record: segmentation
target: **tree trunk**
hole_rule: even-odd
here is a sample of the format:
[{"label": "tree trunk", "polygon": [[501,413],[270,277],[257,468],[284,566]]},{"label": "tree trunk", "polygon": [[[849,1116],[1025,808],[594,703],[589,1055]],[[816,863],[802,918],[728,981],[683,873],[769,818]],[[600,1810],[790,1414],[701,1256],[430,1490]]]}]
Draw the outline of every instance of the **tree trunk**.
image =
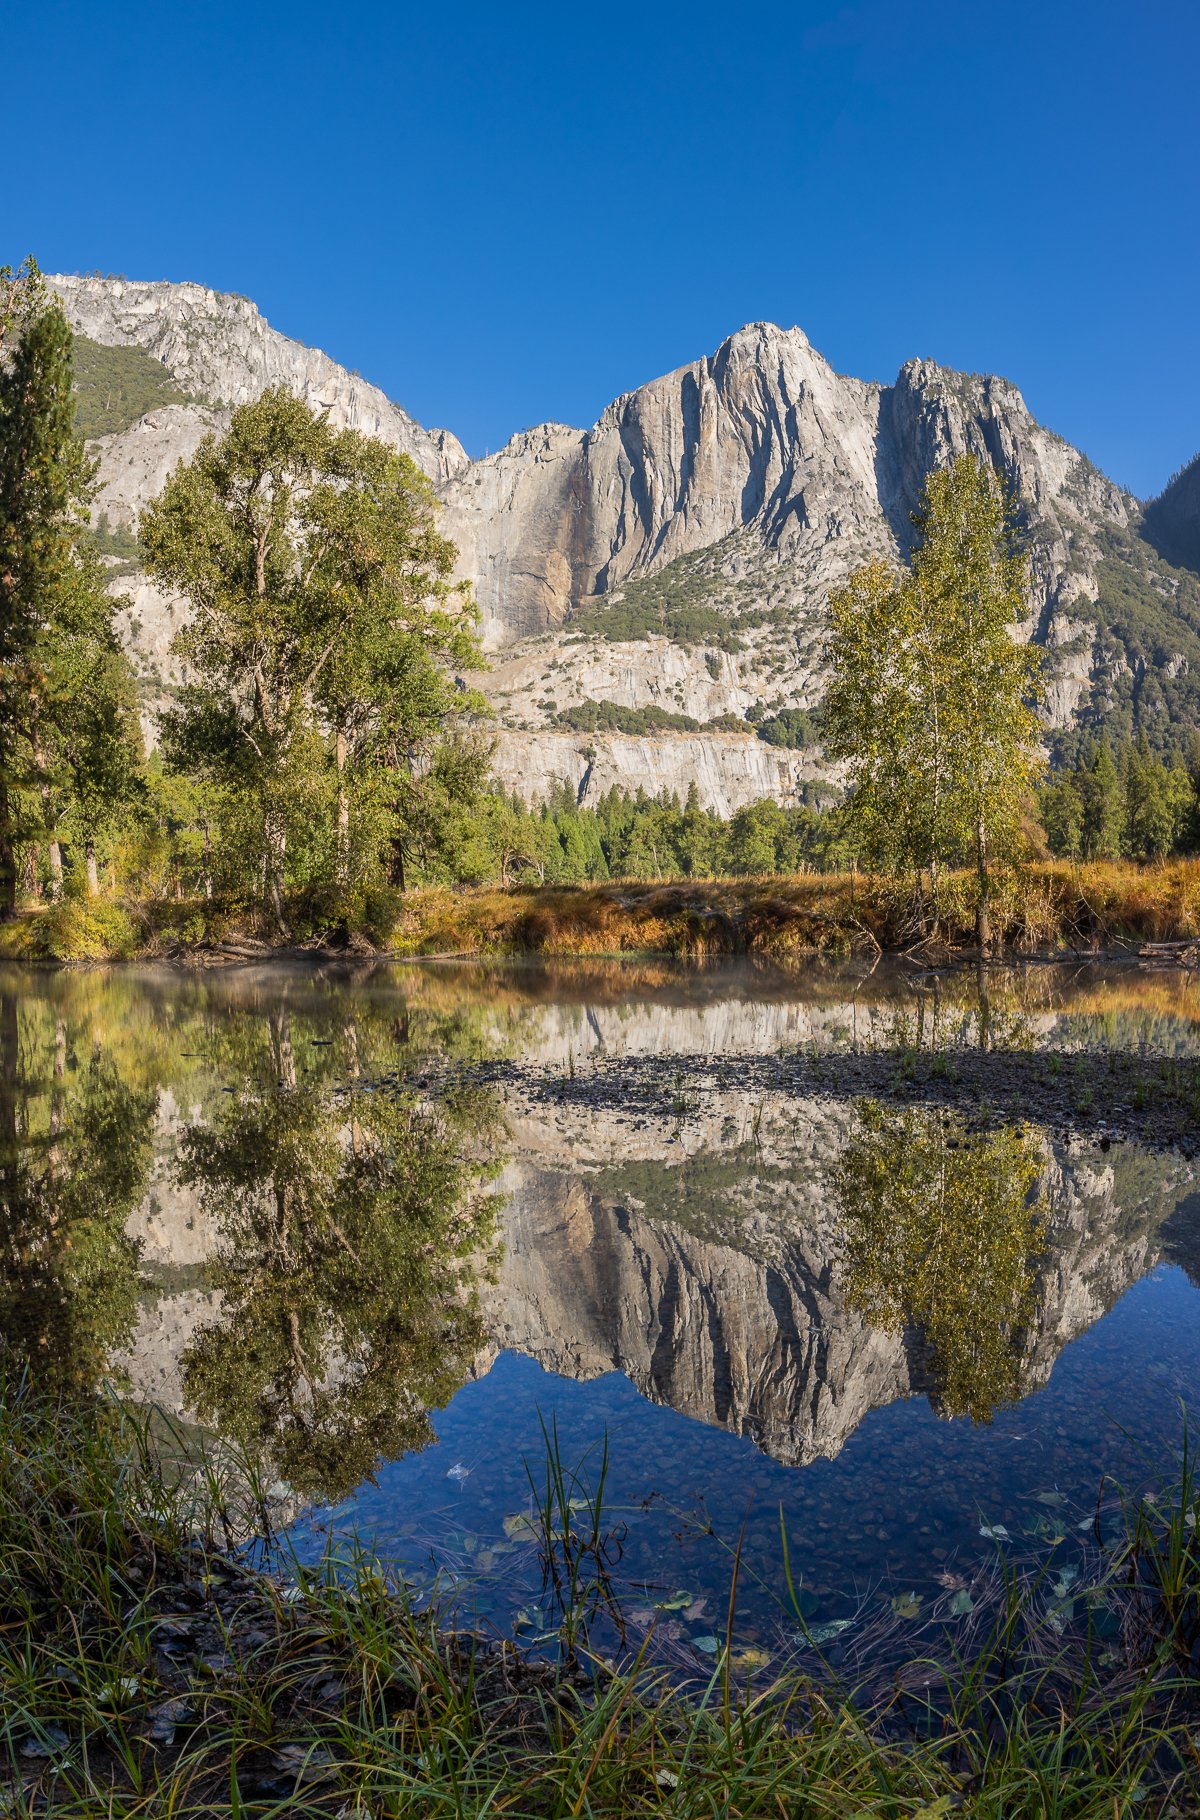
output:
[{"label": "tree trunk", "polygon": [[267,895],[279,934],[287,938],[289,931],[284,912],[283,898],[286,833],[277,813],[273,810],[268,812],[265,830],[265,881]]},{"label": "tree trunk", "polygon": [[345,733],[339,729],[335,741],[335,752],[338,778],[337,785],[336,868],[336,877],[339,885],[347,885],[349,878],[349,807],[346,783],[347,743]]},{"label": "tree trunk", "polygon": [[[61,900],[63,893],[63,871],[60,841],[55,834],[49,832],[48,844],[51,881],[51,898],[55,903]],[[54,825],[51,790],[47,781],[41,781],[38,786],[44,821],[48,832]],[[32,755],[38,770],[45,774],[46,762],[39,736],[35,735],[32,741]]]},{"label": "tree trunk", "polygon": [[89,837],[85,843],[87,886],[87,893],[89,897],[99,894],[99,885],[96,855],[94,841]]},{"label": "tree trunk", "polygon": [[15,1210],[18,1205],[18,1081],[20,1057],[20,1043],[16,995],[11,992],[0,993],[0,1190],[3,1198]]},{"label": "tree trunk", "polygon": [[49,1135],[50,1139],[49,1156],[50,1173],[53,1178],[57,1174],[61,1147],[59,1142],[62,1132],[67,1043],[66,1021],[57,1017],[55,1024],[55,1036],[52,1090],[49,1117]]},{"label": "tree trunk", "polygon": [[48,847],[51,880],[50,891],[51,900],[57,902],[61,900],[63,893],[63,870],[61,846],[57,838],[52,836],[49,840]]},{"label": "tree trunk", "polygon": [[363,1143],[362,1125],[359,1115],[359,1101],[355,1089],[360,1076],[359,1048],[356,1022],[351,1020],[343,1026],[349,1061],[347,1073],[352,1086],[350,1104],[350,1132],[352,1152],[357,1156],[362,1153]]},{"label": "tree trunk", "polygon": [[389,883],[403,893],[406,889],[405,876],[405,861],[403,843],[398,839],[393,839],[391,845],[389,871]]},{"label": "tree trunk", "polygon": [[989,877],[986,830],[981,819],[976,828],[976,849],[978,884],[976,915],[976,943],[981,955],[986,954],[990,948]]},{"label": "tree trunk", "polygon": [[297,1080],[294,1050],[290,1026],[290,1018],[286,1012],[270,1014],[269,1023],[272,1049],[276,1063],[279,1085],[290,1090],[296,1088]]},{"label": "tree trunk", "polygon": [[17,873],[16,849],[11,822],[11,798],[6,784],[0,774],[0,920],[12,920],[16,911]]},{"label": "tree trunk", "polygon": [[983,1052],[991,1051],[992,1043],[992,1031],[987,969],[981,952],[977,965],[977,987],[979,1018],[979,1049]]},{"label": "tree trunk", "polygon": [[207,900],[211,900],[213,893],[211,865],[211,841],[209,824],[206,820],[203,826],[204,878],[204,894]]}]

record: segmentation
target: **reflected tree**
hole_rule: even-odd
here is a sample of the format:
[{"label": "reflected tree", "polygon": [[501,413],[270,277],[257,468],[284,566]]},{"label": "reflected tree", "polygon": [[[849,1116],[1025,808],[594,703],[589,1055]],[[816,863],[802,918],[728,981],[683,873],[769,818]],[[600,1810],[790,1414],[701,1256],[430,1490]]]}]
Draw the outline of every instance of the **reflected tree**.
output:
[{"label": "reflected tree", "polygon": [[214,1284],[221,1293],[221,1314],[197,1333],[184,1358],[184,1394],[197,1415],[279,1472],[302,1497],[334,1500],[371,1475],[380,1457],[396,1457],[432,1439],[428,1411],[445,1404],[463,1381],[484,1337],[472,1275],[473,1261],[488,1256],[499,1202],[484,1186],[495,1172],[485,1153],[499,1126],[488,1101],[473,1093],[428,1100],[394,1085],[359,1080],[359,1033],[352,1023],[341,1032],[345,1079],[298,1072],[290,1019],[279,1011],[267,1020],[271,1066],[207,1126],[188,1126],[181,1145],[180,1172],[221,1234]]},{"label": "reflected tree", "polygon": [[1016,1127],[988,1133],[970,1132],[960,1116],[932,1109],[888,1110],[871,1100],[860,1105],[857,1132],[834,1169],[834,1184],[845,1244],[846,1304],[876,1325],[892,1331],[912,1329],[928,1352],[939,1413],[988,1422],[996,1407],[1020,1398],[1024,1363],[1023,1338],[1035,1308],[1036,1260],[1044,1245],[1044,1204],[1035,1191],[1043,1159],[1034,1135]]},{"label": "reflected tree", "polygon": [[138,1248],[124,1228],[148,1189],[156,1092],[129,1086],[110,1054],[96,1042],[81,1062],[76,1056],[66,1019],[55,1016],[52,1034],[32,1015],[22,1020],[15,994],[0,993],[0,1335],[11,1350],[28,1362],[40,1384],[54,1392],[92,1390],[106,1373],[111,1354],[130,1340],[138,1310]]}]

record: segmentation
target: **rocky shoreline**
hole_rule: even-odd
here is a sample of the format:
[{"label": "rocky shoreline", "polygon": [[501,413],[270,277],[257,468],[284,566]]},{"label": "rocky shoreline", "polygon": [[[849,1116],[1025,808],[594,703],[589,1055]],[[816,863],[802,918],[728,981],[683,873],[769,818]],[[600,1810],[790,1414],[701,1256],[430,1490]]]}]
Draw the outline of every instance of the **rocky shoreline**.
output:
[{"label": "rocky shoreline", "polygon": [[[1176,1149],[1187,1161],[1200,1154],[1200,1058],[1047,1050],[948,1050],[796,1051],[783,1055],[689,1056],[593,1056],[577,1070],[505,1060],[478,1064],[468,1071],[470,1079],[516,1091],[527,1104],[601,1110],[609,1120],[640,1131],[657,1122],[667,1139],[700,1112],[707,1096],[732,1094],[845,1104],[856,1099],[942,1107],[963,1115],[969,1129],[987,1130],[1016,1122],[1043,1127],[1051,1137],[1097,1143],[1101,1149],[1127,1141],[1158,1151]],[[433,1081],[429,1073],[410,1080],[410,1086]]]}]

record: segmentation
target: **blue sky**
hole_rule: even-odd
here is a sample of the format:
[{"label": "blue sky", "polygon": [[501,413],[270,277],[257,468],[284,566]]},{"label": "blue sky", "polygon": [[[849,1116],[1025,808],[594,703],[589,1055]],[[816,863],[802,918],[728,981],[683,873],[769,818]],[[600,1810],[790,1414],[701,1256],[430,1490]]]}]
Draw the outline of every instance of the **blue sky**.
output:
[{"label": "blue sky", "polygon": [[788,7],[366,4],[86,4],[46,0],[6,12],[6,165],[0,259],[34,251],[45,268],[196,280],[252,296],[271,322],[375,380],[424,423],[449,425],[475,454],[545,417],[588,425],[614,395],[696,356],[750,319],[798,323],[840,371],[887,381],[914,354],[1015,379],[1035,413],[1137,493],[1153,492],[1200,447],[1200,11],[1197,0],[962,1],[796,0]]}]

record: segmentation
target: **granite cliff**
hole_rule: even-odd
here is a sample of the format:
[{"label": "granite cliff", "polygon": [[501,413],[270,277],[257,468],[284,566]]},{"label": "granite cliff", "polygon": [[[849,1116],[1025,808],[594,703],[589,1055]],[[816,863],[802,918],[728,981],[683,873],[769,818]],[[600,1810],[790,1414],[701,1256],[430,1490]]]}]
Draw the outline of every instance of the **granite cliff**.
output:
[{"label": "granite cliff", "polygon": [[[284,386],[327,414],[334,426],[358,429],[408,453],[433,479],[444,480],[469,464],[464,449],[448,431],[426,431],[377,388],[318,352],[271,329],[249,298],[218,293],[194,283],[135,282],[111,278],[56,276],[49,281],[61,299],[75,332],[106,347],[139,346],[162,364],[177,385],[197,402],[192,413],[207,424],[273,386]],[[131,487],[125,502],[132,513],[155,494],[142,485]]]},{"label": "granite cliff", "polygon": [[[800,330],[756,323],[733,334],[713,353],[615,400],[588,431],[550,423],[517,434],[502,450],[472,462],[448,431],[426,431],[374,386],[269,327],[251,302],[193,285],[66,277],[53,279],[77,333],[106,348],[137,348],[159,364],[183,397],[96,439],[101,488],[95,511],[110,531],[129,532],[174,465],[237,404],[273,384],[288,385],[332,417],[404,448],[435,481],[463,575],[474,584],[494,665],[485,681],[503,731],[495,769],[505,785],[536,798],[555,777],[568,776],[582,796],[612,784],[678,789],[694,778],[703,802],[726,811],[767,791],[793,801],[819,770],[819,752],[766,752],[743,720],[748,709],[813,708],[822,695],[822,612],[829,588],[872,555],[898,559],[910,538],[909,515],[931,468],[965,450],[989,456],[1014,487],[1028,532],[1032,584],[1027,629],[1048,649],[1048,727],[1056,731],[1117,715],[1157,732],[1172,719],[1200,718],[1200,598],[1190,469],[1149,514],[1065,441],[1037,423],[1014,384],[910,360],[890,386],[837,375]],[[149,688],[171,674],[168,650],[179,612],[128,565],[113,577],[132,598],[122,625]],[[571,733],[569,717],[586,702],[663,710],[683,723],[623,747],[616,736]]]}]

